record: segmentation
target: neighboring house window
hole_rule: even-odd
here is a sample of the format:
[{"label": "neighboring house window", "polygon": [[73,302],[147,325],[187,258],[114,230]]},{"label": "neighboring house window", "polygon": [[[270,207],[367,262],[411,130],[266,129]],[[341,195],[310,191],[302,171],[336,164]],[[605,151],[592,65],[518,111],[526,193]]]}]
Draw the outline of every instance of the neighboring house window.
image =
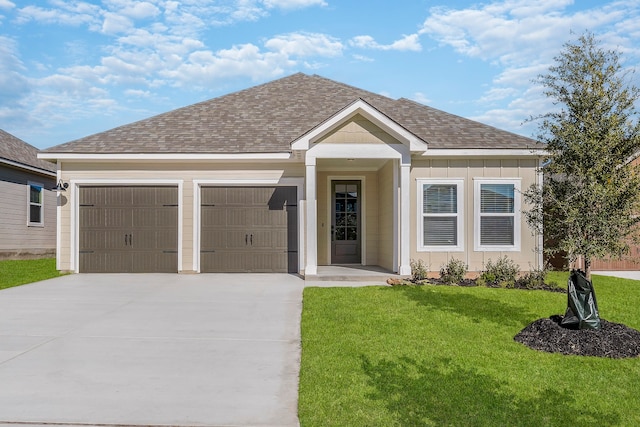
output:
[{"label": "neighboring house window", "polygon": [[44,194],[43,184],[29,182],[27,187],[29,192],[28,197],[28,226],[43,226],[44,216],[44,212],[43,208],[44,202],[43,198]]},{"label": "neighboring house window", "polygon": [[463,179],[418,179],[418,225],[419,232],[418,243],[418,251],[462,251],[464,238],[463,227]]},{"label": "neighboring house window", "polygon": [[520,251],[520,202],[520,179],[475,179],[474,184],[474,193],[475,213],[474,217],[475,251]]}]

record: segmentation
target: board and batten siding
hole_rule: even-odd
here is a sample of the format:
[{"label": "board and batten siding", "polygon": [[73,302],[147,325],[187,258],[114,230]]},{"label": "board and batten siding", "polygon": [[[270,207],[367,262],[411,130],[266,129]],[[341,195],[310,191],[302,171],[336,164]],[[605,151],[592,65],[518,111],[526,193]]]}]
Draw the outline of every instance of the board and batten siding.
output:
[{"label": "board and batten siding", "polygon": [[[99,162],[79,162],[64,161],[61,176],[65,182],[76,182],[90,181],[94,185],[127,185],[127,181],[134,182],[146,181],[150,186],[155,181],[180,181],[182,185],[182,197],[179,201],[182,214],[181,247],[182,258],[181,263],[183,273],[193,271],[194,259],[197,255],[194,251],[194,181],[217,181],[221,186],[225,182],[244,180],[252,182],[278,180],[284,178],[299,178],[304,176],[304,165],[300,163],[253,163],[227,162]],[[72,270],[71,259],[72,219],[71,204],[66,198],[61,204],[60,221],[60,245],[59,268],[63,270]],[[119,184],[109,184],[115,181]]]},{"label": "board and batten siding", "polygon": [[[500,257],[505,255],[519,265],[523,272],[539,266],[541,258],[539,245],[540,240],[527,225],[525,219],[520,217],[521,224],[520,239],[521,244],[520,251],[474,251],[474,215],[476,207],[474,203],[474,179],[509,178],[520,179],[521,190],[525,190],[532,184],[537,183],[537,160],[529,158],[511,159],[414,159],[411,174],[411,220],[412,226],[410,259],[421,260],[430,267],[431,271],[438,271],[443,264],[454,258],[464,261],[468,266],[470,272],[482,271],[488,260],[496,261]],[[464,219],[463,252],[431,252],[418,250],[418,240],[417,223],[421,220],[418,216],[418,200],[414,195],[418,194],[417,180],[421,178],[437,178],[460,179],[464,180]],[[522,210],[528,208],[522,199]]]},{"label": "board and batten siding", "polygon": [[[7,167],[0,166],[0,194],[2,198],[0,205],[0,258],[20,258],[46,256],[55,256],[56,240],[56,192],[50,189],[56,185],[53,178]],[[28,220],[29,182],[40,184],[44,186],[43,197],[43,226],[29,226]]]}]

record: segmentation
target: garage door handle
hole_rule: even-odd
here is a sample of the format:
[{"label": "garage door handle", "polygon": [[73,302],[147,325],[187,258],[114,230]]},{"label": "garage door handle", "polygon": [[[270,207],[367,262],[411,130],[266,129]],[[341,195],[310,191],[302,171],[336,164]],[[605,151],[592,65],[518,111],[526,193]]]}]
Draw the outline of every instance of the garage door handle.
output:
[{"label": "garage door handle", "polygon": [[249,235],[245,234],[245,245],[249,244],[248,243],[248,236]]},{"label": "garage door handle", "polygon": [[252,246],[253,244],[253,236],[251,233],[250,238],[250,242]]},{"label": "garage door handle", "polygon": [[129,235],[125,234],[124,237],[124,243],[126,247],[128,243],[127,242],[127,236]]}]

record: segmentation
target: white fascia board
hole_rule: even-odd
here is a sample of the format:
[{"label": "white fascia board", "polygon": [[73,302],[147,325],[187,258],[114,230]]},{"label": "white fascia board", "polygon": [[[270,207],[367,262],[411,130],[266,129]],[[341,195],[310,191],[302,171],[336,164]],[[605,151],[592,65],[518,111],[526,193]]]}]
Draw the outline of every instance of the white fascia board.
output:
[{"label": "white fascia board", "polygon": [[2,163],[13,167],[18,168],[39,174],[52,177],[56,177],[56,172],[53,172],[42,169],[35,167],[30,166],[22,163],[6,159],[0,159],[0,163]]},{"label": "white fascia board", "polygon": [[424,157],[539,157],[548,154],[546,150],[536,149],[430,149],[421,154]]},{"label": "white fascia board", "polygon": [[427,148],[427,144],[405,129],[397,123],[363,100],[359,99],[318,126],[314,129],[293,142],[291,146],[293,150],[308,150],[312,143],[320,139],[336,127],[350,119],[356,115],[360,114],[384,130],[400,142],[409,146],[411,151],[425,151]]},{"label": "white fascia board", "polygon": [[243,161],[248,160],[252,161],[261,160],[288,160],[292,158],[291,153],[201,153],[203,154],[195,153],[184,154],[178,153],[132,153],[128,154],[120,153],[104,154],[100,153],[90,154],[62,153],[39,153],[38,158],[46,160],[73,160],[122,161],[181,161],[236,160]]}]

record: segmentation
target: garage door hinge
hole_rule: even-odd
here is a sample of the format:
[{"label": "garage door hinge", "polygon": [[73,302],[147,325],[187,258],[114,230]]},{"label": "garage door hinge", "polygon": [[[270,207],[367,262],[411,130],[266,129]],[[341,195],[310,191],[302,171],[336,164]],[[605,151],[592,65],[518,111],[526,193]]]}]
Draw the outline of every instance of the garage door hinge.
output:
[{"label": "garage door hinge", "polygon": [[178,207],[178,204],[163,204],[163,207]]},{"label": "garage door hinge", "polygon": [[207,207],[214,207],[217,205],[213,204],[203,204],[200,206]]},{"label": "garage door hinge", "polygon": [[96,205],[92,204],[79,204],[80,207],[93,207]]}]

